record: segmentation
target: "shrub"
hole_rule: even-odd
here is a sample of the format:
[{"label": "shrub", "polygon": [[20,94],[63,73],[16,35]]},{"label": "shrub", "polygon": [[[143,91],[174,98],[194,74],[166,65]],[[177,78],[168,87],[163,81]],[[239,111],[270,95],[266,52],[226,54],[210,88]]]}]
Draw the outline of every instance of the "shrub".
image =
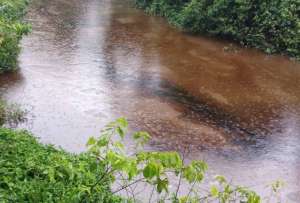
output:
[{"label": "shrub", "polygon": [[[0,132],[0,196],[1,202],[73,202],[117,202],[121,200],[117,197],[111,195],[109,187],[109,176],[105,176],[102,183],[96,184],[98,177],[104,173],[103,169],[103,165],[94,158],[86,154],[74,155],[67,153],[62,150],[58,150],[51,146],[45,146],[38,143],[35,138],[28,133],[23,131],[16,132],[11,130],[2,128]],[[95,185],[93,194],[88,189]]]},{"label": "shrub", "polygon": [[268,53],[281,53],[300,59],[300,11],[299,13],[300,3],[298,0],[212,0],[179,0],[175,1],[165,0],[136,0],[137,5],[142,8],[151,13],[164,16],[173,24],[185,30],[196,33],[203,33],[215,36],[219,36],[236,41],[244,45],[258,48]]},{"label": "shrub", "polygon": [[16,0],[12,1],[8,0],[0,0],[0,73],[11,70],[15,69],[17,66],[17,58],[20,51],[19,43],[23,35],[29,32],[30,28],[29,26],[21,21],[22,16],[23,17],[27,4],[27,0]]},{"label": "shrub", "polygon": [[[203,160],[194,160],[189,163],[185,163],[181,155],[176,152],[153,152],[145,151],[143,146],[152,137],[146,132],[135,132],[132,136],[135,142],[135,146],[136,152],[128,155],[122,141],[127,133],[127,122],[124,118],[120,118],[106,126],[102,132],[99,138],[91,137],[88,142],[89,150],[90,155],[98,159],[104,166],[105,172],[111,176],[113,181],[120,182],[121,186],[113,191],[113,195],[123,190],[131,191],[126,198],[134,202],[139,202],[138,196],[134,193],[134,185],[143,183],[151,189],[148,195],[143,193],[144,197],[149,198],[147,202],[162,202],[185,203],[208,202],[219,202],[224,203],[235,202],[260,203],[262,199],[258,194],[245,187],[232,185],[227,181],[225,177],[217,175],[214,179],[215,183],[210,186],[204,183],[208,166]],[[281,181],[277,181],[270,187],[273,194],[278,195],[278,191],[282,185]],[[277,195],[274,200],[271,195],[266,201],[273,202],[281,202]],[[186,194],[178,194],[181,187],[186,187]],[[170,188],[171,180],[173,180],[172,185],[175,188]],[[103,182],[100,178],[98,182]]]},{"label": "shrub", "polygon": [[[185,203],[208,202],[220,202],[224,203],[235,202],[260,203],[262,198],[254,192],[244,187],[231,185],[223,176],[215,176],[213,185],[207,185],[204,181],[208,167],[204,161],[194,160],[189,163],[185,163],[182,157],[176,152],[150,152],[144,150],[143,145],[151,138],[147,132],[137,132],[133,134],[136,152],[130,155],[126,151],[125,146],[122,142],[127,133],[127,120],[120,118],[106,126],[98,138],[92,137],[88,140],[88,151],[77,155],[71,154],[48,145],[39,144],[33,136],[24,131],[16,131],[0,128],[0,196],[1,202],[69,202],[73,203],[80,202],[140,202],[137,195],[132,187],[138,184],[146,184],[153,192],[143,193],[144,197],[150,196],[148,202],[164,202]],[[271,192],[277,195],[282,183],[278,181],[271,185]],[[130,191],[128,196],[122,198],[116,195],[123,190]],[[184,194],[177,193],[185,182],[188,192]],[[116,182],[121,186],[113,190],[109,187]],[[280,202],[277,196],[275,199],[266,199],[270,202]],[[170,188],[171,179],[179,183]]]}]

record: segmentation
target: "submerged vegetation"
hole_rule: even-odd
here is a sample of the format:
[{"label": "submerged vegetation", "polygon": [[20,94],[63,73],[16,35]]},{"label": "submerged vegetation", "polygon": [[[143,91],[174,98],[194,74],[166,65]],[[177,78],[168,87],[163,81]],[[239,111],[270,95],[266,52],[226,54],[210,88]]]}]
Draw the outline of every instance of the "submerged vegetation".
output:
[{"label": "submerged vegetation", "polygon": [[0,0],[0,73],[11,70],[15,69],[17,65],[17,57],[20,51],[19,43],[23,35],[29,32],[30,28],[28,25],[22,22],[22,18],[25,12],[26,7],[28,3],[28,0]]},{"label": "submerged vegetation", "polygon": [[271,1],[265,0],[191,0],[135,0],[138,7],[145,9],[149,13],[166,17],[170,23],[187,31],[195,33],[202,33],[210,35],[217,36],[236,41],[245,46],[258,48],[268,53],[281,53],[300,59],[300,11],[299,13],[300,3],[298,0],[273,0]]},{"label": "submerged vegetation", "polygon": [[10,127],[15,127],[19,124],[26,121],[26,114],[27,114],[26,110],[21,109],[17,104],[8,104],[7,102],[0,100],[0,127],[4,125],[6,125]]},{"label": "submerged vegetation", "polygon": [[[147,132],[137,132],[133,134],[137,151],[129,156],[122,141],[127,132],[127,121],[121,118],[105,126],[99,138],[91,137],[88,142],[88,151],[77,155],[68,153],[62,150],[58,150],[51,146],[41,144],[30,134],[24,131],[16,131],[0,128],[0,197],[2,202],[139,202],[137,193],[132,187],[137,184],[146,184],[150,192],[143,195],[149,195],[147,202],[172,202],[176,203],[199,202],[237,202],[258,203],[264,200],[254,192],[244,187],[231,185],[223,176],[216,176],[213,184],[209,185],[204,182],[208,166],[205,162],[196,160],[186,164],[181,156],[176,152],[146,152],[142,146],[151,138]],[[271,187],[271,191],[276,195],[282,184],[276,181]],[[185,182],[188,188],[186,195],[179,192]],[[175,188],[171,188],[171,180],[176,180]],[[120,197],[122,191],[126,191],[127,196]],[[203,189],[200,185],[204,185],[207,189]],[[114,185],[121,185],[112,189]],[[274,201],[279,202],[276,196]],[[265,199],[269,202],[274,200]]]}]

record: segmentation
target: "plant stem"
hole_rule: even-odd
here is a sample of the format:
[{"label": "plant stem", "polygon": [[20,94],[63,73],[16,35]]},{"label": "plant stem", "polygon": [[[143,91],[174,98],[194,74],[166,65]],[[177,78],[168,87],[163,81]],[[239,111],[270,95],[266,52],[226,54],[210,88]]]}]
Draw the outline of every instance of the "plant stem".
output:
[{"label": "plant stem", "polygon": [[141,178],[139,179],[138,179],[129,184],[128,184],[124,186],[123,186],[115,191],[112,192],[112,194],[114,194],[121,191],[122,190],[128,188],[126,187],[130,187],[130,186],[135,184],[143,180],[145,178]]}]

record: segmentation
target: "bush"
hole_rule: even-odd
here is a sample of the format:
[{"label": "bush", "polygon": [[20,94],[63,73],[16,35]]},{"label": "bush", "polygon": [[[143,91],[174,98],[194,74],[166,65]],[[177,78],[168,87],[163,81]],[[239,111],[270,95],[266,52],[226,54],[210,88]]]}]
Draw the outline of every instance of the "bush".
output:
[{"label": "bush", "polygon": [[136,0],[137,5],[148,12],[166,17],[173,24],[187,31],[198,33],[202,33],[234,40],[246,46],[255,47],[263,50],[268,53],[282,53],[300,59],[300,11],[299,13],[300,3],[298,0],[212,0],[179,0],[175,1],[167,0]]},{"label": "bush", "polygon": [[17,58],[20,51],[19,43],[23,35],[29,32],[30,29],[28,25],[22,22],[21,20],[24,14],[27,4],[27,0],[13,0],[15,1],[7,0],[0,0],[0,73],[11,70],[15,69],[17,66]]},{"label": "bush", "polygon": [[[245,187],[239,186],[235,186],[227,181],[225,177],[218,175],[213,179],[214,182],[210,184],[204,182],[208,166],[204,161],[198,160],[194,160],[189,163],[184,163],[184,156],[176,152],[153,152],[145,151],[144,146],[151,138],[147,132],[136,132],[131,136],[135,142],[135,153],[128,154],[124,144],[122,142],[127,133],[127,122],[123,117],[109,124],[103,129],[99,138],[91,137],[88,142],[90,156],[96,157],[104,166],[106,173],[111,175],[113,181],[119,183],[120,187],[114,190],[113,195],[125,189],[127,193],[127,200],[134,202],[140,202],[139,197],[135,189],[137,187],[141,188],[145,187],[152,191],[147,194],[143,192],[143,199],[149,198],[147,202],[161,202],[185,203],[214,202],[227,203],[231,202],[260,203],[263,199],[253,191]],[[282,182],[277,181],[271,185],[271,195],[265,199],[269,202],[280,202],[279,190],[282,186]],[[185,187],[186,192],[178,193],[182,187]]]},{"label": "bush", "polygon": [[[0,132],[0,196],[1,202],[73,202],[117,202],[121,200],[117,197],[111,195],[109,187],[109,176],[106,176],[101,183],[96,184],[98,177],[104,173],[103,166],[94,158],[86,154],[74,155],[56,149],[51,146],[45,146],[38,143],[35,138],[28,133],[23,131],[16,132],[11,130],[1,128]],[[93,194],[88,190],[95,185]]]},{"label": "bush", "polygon": [[[208,202],[220,202],[224,203],[235,202],[259,203],[264,199],[246,187],[235,186],[230,183],[222,176],[215,176],[211,185],[204,183],[208,166],[204,161],[194,160],[187,164],[178,152],[153,152],[145,151],[143,146],[151,138],[147,132],[137,132],[133,134],[136,152],[130,155],[126,151],[125,146],[122,142],[127,133],[127,120],[120,118],[105,127],[98,138],[92,137],[88,140],[88,152],[77,155],[71,154],[62,150],[58,150],[51,146],[46,146],[38,143],[34,137],[24,131],[16,131],[0,128],[0,196],[1,202],[68,202],[72,203],[81,202],[140,202],[139,197],[134,188],[143,184],[153,192],[143,193],[143,199],[149,198],[147,202],[161,202],[185,203]],[[265,199],[270,202],[280,202],[279,190],[283,184],[278,181],[271,185],[271,196]],[[186,187],[187,191],[184,195],[179,193],[181,187]],[[123,191],[128,192],[126,197],[116,196]],[[115,183],[120,186],[111,191],[110,186]]]}]

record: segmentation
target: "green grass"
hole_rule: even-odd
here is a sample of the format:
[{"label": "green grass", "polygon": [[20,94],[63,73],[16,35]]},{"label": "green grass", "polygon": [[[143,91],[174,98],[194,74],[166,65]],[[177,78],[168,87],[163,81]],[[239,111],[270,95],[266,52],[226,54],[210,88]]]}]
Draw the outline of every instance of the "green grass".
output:
[{"label": "green grass", "polygon": [[138,7],[145,9],[149,13],[165,17],[170,23],[186,31],[194,33],[198,33],[215,36],[232,40],[238,42],[243,45],[249,47],[254,47],[262,50],[268,53],[278,53],[290,56],[295,58],[300,59],[300,4],[299,0],[208,0],[135,0]]},{"label": "green grass", "polygon": [[62,150],[58,150],[51,146],[41,145],[30,133],[23,131],[16,131],[0,128],[0,202],[56,202],[64,202],[68,203],[83,202],[117,202],[121,200],[117,197],[112,195],[109,188],[110,182],[108,178],[104,179],[103,182],[97,185],[91,190],[96,181],[103,173],[103,166],[90,156],[83,154],[76,155],[68,153]]},{"label": "green grass", "polygon": [[21,39],[23,35],[29,32],[30,28],[26,23],[22,22],[22,19],[25,13],[28,4],[28,0],[0,0],[0,73],[13,70],[17,68],[17,58],[20,52],[20,48],[19,44]]}]

